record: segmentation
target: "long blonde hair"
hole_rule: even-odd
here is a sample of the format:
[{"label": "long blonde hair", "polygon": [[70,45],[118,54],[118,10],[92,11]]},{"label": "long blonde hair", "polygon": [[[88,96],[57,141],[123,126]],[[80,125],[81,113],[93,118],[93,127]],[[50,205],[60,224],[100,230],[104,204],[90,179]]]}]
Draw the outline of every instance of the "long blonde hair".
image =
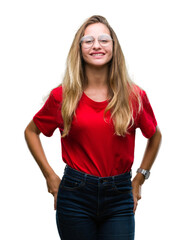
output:
[{"label": "long blonde hair", "polygon": [[108,88],[109,90],[110,100],[104,112],[104,116],[110,110],[115,130],[115,134],[119,136],[125,136],[129,127],[133,125],[134,121],[133,116],[133,108],[131,100],[135,100],[138,104],[138,111],[140,111],[141,103],[140,94],[136,90],[136,86],[129,77],[127,70],[123,53],[116,35],[114,31],[109,24],[107,20],[103,17],[98,15],[94,15],[85,21],[83,25],[80,27],[75,36],[68,55],[66,65],[66,69],[62,83],[63,94],[63,98],[61,111],[64,125],[64,129],[63,133],[61,137],[67,136],[70,130],[71,125],[73,116],[76,116],[75,112],[82,94],[85,87],[88,83],[85,74],[84,64],[81,52],[80,40],[82,37],[87,26],[96,23],[101,23],[105,25],[110,31],[111,36],[113,40],[113,56],[109,64]]}]

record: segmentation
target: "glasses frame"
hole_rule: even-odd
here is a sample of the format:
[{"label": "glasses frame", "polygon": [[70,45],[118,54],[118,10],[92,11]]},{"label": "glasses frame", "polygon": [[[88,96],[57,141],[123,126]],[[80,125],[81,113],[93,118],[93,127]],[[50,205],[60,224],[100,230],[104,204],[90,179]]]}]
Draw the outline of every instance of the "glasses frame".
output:
[{"label": "glasses frame", "polygon": [[[87,35],[83,36],[80,40],[80,44],[84,49],[88,49],[92,47],[94,44],[96,39],[92,36],[90,35]],[[100,35],[99,35],[97,39],[99,43],[102,47],[106,47],[103,45],[102,45],[100,41],[102,40],[100,38],[105,36],[109,38],[107,39],[113,42],[114,42],[114,41],[110,35],[108,34],[102,34]],[[89,36],[90,40],[93,40],[92,45],[91,45],[88,47],[83,47],[82,44],[84,39],[88,38]]]}]

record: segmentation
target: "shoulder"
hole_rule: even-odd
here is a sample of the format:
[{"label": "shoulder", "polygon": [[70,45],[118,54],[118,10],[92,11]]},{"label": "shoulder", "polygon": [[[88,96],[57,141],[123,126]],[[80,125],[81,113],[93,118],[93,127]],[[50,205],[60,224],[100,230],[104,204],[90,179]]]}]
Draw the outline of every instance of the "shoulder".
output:
[{"label": "shoulder", "polygon": [[138,104],[136,104],[138,108],[138,112],[139,114],[143,114],[144,112],[148,113],[146,112],[151,113],[152,111],[152,107],[149,100],[148,96],[145,90],[144,90],[138,86],[136,86],[136,89],[137,93],[136,91],[138,98],[137,96],[138,102]]},{"label": "shoulder", "polygon": [[142,106],[141,107],[147,102],[148,102],[148,99],[146,91],[137,85],[135,84],[133,85],[132,98],[135,103],[137,101],[138,104]]},{"label": "shoulder", "polygon": [[61,103],[62,99],[62,86],[59,86],[55,88],[51,91],[50,96],[53,97],[53,98],[56,102]]},{"label": "shoulder", "polygon": [[135,84],[133,84],[133,91],[135,95],[140,95],[138,96],[142,97],[146,95],[145,89],[144,91],[142,88]]},{"label": "shoulder", "polygon": [[142,105],[144,96],[146,95],[146,93],[142,88],[137,85],[133,83],[130,90],[130,95],[129,95],[130,97],[129,98],[133,106],[133,108],[137,109],[136,110],[141,108],[140,106]]},{"label": "shoulder", "polygon": [[134,84],[132,87],[131,98],[131,103],[132,103],[131,105],[133,113],[133,115],[134,119],[139,118],[139,117],[143,112],[145,108],[148,108],[149,103],[147,95],[145,90],[144,90],[140,87],[138,85]]}]

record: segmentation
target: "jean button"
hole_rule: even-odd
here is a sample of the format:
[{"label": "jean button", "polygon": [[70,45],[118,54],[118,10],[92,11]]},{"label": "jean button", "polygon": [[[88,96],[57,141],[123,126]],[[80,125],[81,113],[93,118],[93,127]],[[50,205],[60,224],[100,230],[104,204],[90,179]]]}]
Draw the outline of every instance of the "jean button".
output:
[{"label": "jean button", "polygon": [[101,183],[107,182],[107,180],[105,179],[101,179]]}]

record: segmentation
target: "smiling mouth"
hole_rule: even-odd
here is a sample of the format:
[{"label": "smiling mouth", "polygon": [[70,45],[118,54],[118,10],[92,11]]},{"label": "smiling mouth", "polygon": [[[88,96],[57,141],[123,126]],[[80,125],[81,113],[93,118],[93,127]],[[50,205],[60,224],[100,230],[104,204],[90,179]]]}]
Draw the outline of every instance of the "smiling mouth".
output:
[{"label": "smiling mouth", "polygon": [[91,56],[102,56],[106,54],[101,53],[97,53],[95,54],[91,54]]}]

